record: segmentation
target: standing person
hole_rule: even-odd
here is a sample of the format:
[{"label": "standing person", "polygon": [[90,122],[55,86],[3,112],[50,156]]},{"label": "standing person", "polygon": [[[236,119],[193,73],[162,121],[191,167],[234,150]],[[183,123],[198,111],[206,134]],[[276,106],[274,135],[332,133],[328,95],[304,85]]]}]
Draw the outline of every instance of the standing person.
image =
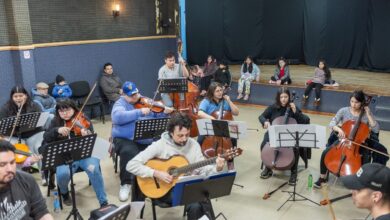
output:
[{"label": "standing person", "polygon": [[241,99],[243,96],[243,89],[245,85],[245,92],[244,100],[248,100],[249,99],[251,83],[255,79],[258,83],[260,79],[260,68],[253,62],[253,58],[251,56],[247,56],[244,63],[242,64],[240,72],[241,76],[238,82],[238,94],[237,99]]},{"label": "standing person", "polygon": [[109,103],[109,109],[111,109],[115,101],[117,101],[122,93],[122,82],[120,78],[113,71],[113,67],[111,63],[105,63],[103,69],[103,73],[99,81],[99,85],[105,97],[108,99]]},{"label": "standing person", "polygon": [[[264,129],[268,129],[269,126],[271,126],[274,119],[281,116],[285,116],[287,108],[292,108],[288,115],[288,117],[294,118],[298,124],[309,124],[310,120],[307,116],[303,114],[299,108],[292,102],[290,101],[291,97],[290,91],[283,87],[278,90],[275,99],[275,103],[270,106],[268,106],[266,110],[259,116],[259,120],[261,124]],[[291,173],[289,181],[288,180],[289,185],[295,185],[297,178],[296,168],[298,164],[299,160],[299,152],[294,149],[295,158],[293,166],[291,168]],[[260,176],[262,179],[266,179],[272,176],[273,172],[271,168],[265,167],[263,171],[261,172]],[[266,143],[269,142],[269,136],[268,131],[264,134],[263,140],[259,149],[262,150]]]},{"label": "standing person", "polygon": [[304,94],[302,98],[302,103],[305,104],[313,88],[315,88],[315,96],[314,103],[315,107],[320,105],[321,91],[325,83],[326,78],[329,78],[331,75],[331,73],[325,61],[326,60],[320,60],[317,68],[315,68],[315,73],[313,78],[307,86],[305,90]]},{"label": "standing person", "polygon": [[40,189],[35,180],[31,175],[21,171],[16,171],[15,152],[15,147],[9,142],[4,140],[0,140],[0,219],[5,220],[30,219],[43,220],[53,220],[53,218],[48,211],[45,200],[42,195]]},{"label": "standing person", "polygon": [[130,173],[126,171],[126,163],[129,161],[140,152],[144,150],[147,146],[153,142],[153,139],[134,141],[135,123],[140,120],[147,119],[167,117],[174,109],[167,107],[164,109],[164,113],[158,113],[152,112],[148,107],[137,109],[134,105],[139,102],[142,96],[136,86],[133,82],[126,81],[122,87],[123,93],[119,99],[115,103],[111,112],[112,122],[112,135],[116,153],[120,158],[120,179],[121,183],[119,193],[119,200],[124,201],[128,200],[129,194],[131,189],[130,186],[133,177]]},{"label": "standing person", "polygon": [[[352,93],[350,97],[350,106],[341,108],[332,119],[329,124],[329,128],[330,128],[332,132],[328,140],[326,148],[322,153],[320,161],[320,178],[315,182],[313,186],[320,189],[323,183],[327,182],[326,176],[328,171],[325,163],[325,159],[326,155],[333,147],[338,145],[340,139],[347,138],[345,132],[341,127],[342,124],[350,120],[356,121],[363,110],[364,112],[361,122],[367,124],[371,131],[371,137],[379,137],[379,125],[376,120],[369,107],[364,105],[366,101],[366,96],[362,90],[357,90]],[[373,151],[372,156],[373,162],[384,164],[386,164],[388,158],[374,152]],[[387,153],[386,148],[380,144],[378,140],[372,142],[369,144],[365,144],[379,151]],[[363,154],[362,163],[370,162],[366,158],[370,153],[365,151],[361,146],[361,150]]]},{"label": "standing person", "polygon": [[56,101],[53,97],[48,94],[48,90],[49,86],[45,83],[43,82],[41,82],[36,84],[36,88],[32,90],[33,101],[37,103],[41,108],[42,111],[44,112],[48,112],[54,114],[55,111]]},{"label": "standing person", "polygon": [[214,82],[217,82],[224,86],[224,89],[230,88],[231,80],[231,73],[230,73],[228,65],[226,61],[222,60],[219,64],[219,68],[217,70],[214,75]]},{"label": "standing person", "polygon": [[289,70],[289,66],[288,66],[286,61],[285,58],[282,57],[278,59],[274,73],[274,76],[272,76],[269,82],[270,84],[285,85],[290,84],[292,83],[290,74]]},{"label": "standing person", "polygon": [[[158,77],[159,80],[164,79],[177,78],[181,77],[185,77],[185,78],[189,77],[189,73],[185,65],[185,64],[184,60],[180,59],[179,60],[179,64],[175,64],[175,56],[173,52],[167,52],[164,59],[165,63],[159,70]],[[173,103],[168,93],[161,93],[161,97],[163,102],[165,106],[172,107]]]},{"label": "standing person", "polygon": [[[79,136],[85,136],[93,133],[93,126],[89,119],[85,117],[81,112],[79,115],[79,110],[74,102],[69,99],[63,99],[57,103],[56,110],[56,114],[47,130],[44,134],[44,143],[47,144],[58,141]],[[91,157],[72,162],[72,173],[75,173],[79,168],[86,172],[95,192],[100,205],[102,207],[108,204],[104,187],[104,183],[100,167],[100,160],[94,157]],[[56,168],[56,179],[65,205],[70,206],[72,205],[72,201],[68,187],[70,180],[70,171],[68,165],[62,165],[57,167]],[[71,124],[76,121],[75,127],[71,128],[66,126],[67,124]]]},{"label": "standing person", "polygon": [[[20,86],[16,86],[11,89],[9,100],[6,103],[0,110],[0,120],[8,117],[17,116],[19,109],[21,114],[31,113],[38,112],[42,112],[41,108],[38,104],[31,100],[30,95],[24,87]],[[11,140],[15,144],[19,138],[26,143],[29,147],[30,151],[34,154],[39,154],[38,150],[41,145],[43,138],[43,134],[44,132],[42,127],[37,127],[33,129],[25,132],[21,131],[19,135],[17,130]],[[42,185],[47,186],[47,179],[42,171],[41,173],[42,179]],[[38,162],[38,167],[40,171],[41,164]]]},{"label": "standing person", "polygon": [[208,55],[207,59],[203,67],[203,73],[200,84],[200,95],[204,96],[206,93],[213,77],[218,68],[217,62],[213,55]]},{"label": "standing person", "polygon": [[[205,160],[198,143],[193,139],[189,137],[191,128],[191,119],[186,114],[180,113],[176,113],[170,119],[167,126],[167,131],[162,134],[160,139],[149,146],[130,161],[128,163],[126,168],[128,172],[130,172],[137,176],[144,177],[154,178],[158,181],[162,181],[170,184],[173,180],[173,176],[166,172],[152,169],[144,164],[151,159],[156,158],[164,160],[176,155],[181,155],[185,157],[190,164]],[[210,212],[211,206],[209,202],[204,201],[204,202],[193,203],[186,206],[187,219],[192,220],[199,219],[205,214]],[[216,165],[210,165],[202,167],[196,170],[196,173],[207,176],[222,171],[225,160],[219,156],[216,161]],[[172,204],[171,192],[169,192],[159,200],[169,204]],[[143,198],[136,198],[136,200],[143,200]]]},{"label": "standing person", "polygon": [[72,95],[72,91],[70,87],[65,80],[64,76],[58,75],[57,74],[56,79],[55,85],[53,88],[52,94],[54,98],[59,99],[70,98]]},{"label": "standing person", "polygon": [[340,178],[345,187],[352,190],[352,197],[354,205],[358,208],[365,209],[369,210],[370,214],[373,218],[373,220],[390,220],[390,169],[384,165],[375,163],[363,165],[357,173],[353,175],[344,176]]}]

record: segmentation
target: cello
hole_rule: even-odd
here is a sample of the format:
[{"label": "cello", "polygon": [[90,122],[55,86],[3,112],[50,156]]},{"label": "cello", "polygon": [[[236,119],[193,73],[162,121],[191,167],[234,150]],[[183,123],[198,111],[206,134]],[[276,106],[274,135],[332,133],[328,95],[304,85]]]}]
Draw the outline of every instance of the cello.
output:
[{"label": "cello", "polygon": [[365,112],[364,107],[369,105],[372,97],[368,96],[365,101],[361,106],[361,111],[359,115],[357,120],[349,120],[343,123],[341,128],[344,132],[347,138],[342,139],[342,140],[331,148],[326,155],[324,161],[326,166],[329,171],[338,176],[342,176],[354,174],[358,171],[362,164],[361,156],[359,152],[361,144],[368,138],[370,133],[370,129],[367,124],[362,122],[362,118]]},{"label": "cello", "polygon": [[[206,136],[201,146],[203,154],[208,158],[211,158],[223,153],[225,151],[232,148],[233,146],[231,139],[231,138],[224,137],[210,136]],[[211,115],[212,116],[218,120],[233,120],[232,112],[223,110],[224,103],[224,99],[222,99],[221,105],[218,111],[214,111]]]}]

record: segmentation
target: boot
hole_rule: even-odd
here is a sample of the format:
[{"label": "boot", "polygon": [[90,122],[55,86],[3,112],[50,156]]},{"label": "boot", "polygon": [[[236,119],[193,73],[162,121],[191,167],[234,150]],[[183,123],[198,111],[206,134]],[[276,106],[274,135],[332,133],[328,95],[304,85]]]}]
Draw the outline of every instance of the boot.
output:
[{"label": "boot", "polygon": [[267,179],[271,177],[273,173],[274,172],[270,169],[266,167],[265,167],[263,171],[261,172],[260,177],[260,178],[265,179]]}]

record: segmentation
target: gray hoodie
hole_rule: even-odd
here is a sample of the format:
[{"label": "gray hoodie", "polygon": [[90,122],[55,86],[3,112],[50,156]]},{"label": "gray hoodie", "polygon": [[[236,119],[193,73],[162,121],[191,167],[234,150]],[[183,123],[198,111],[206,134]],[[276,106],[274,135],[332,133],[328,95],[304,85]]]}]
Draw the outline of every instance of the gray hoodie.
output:
[{"label": "gray hoodie", "polygon": [[[161,136],[161,139],[153,143],[127,163],[126,169],[127,171],[136,175],[144,178],[148,177],[152,178],[153,176],[154,170],[144,165],[148,160],[155,158],[163,159],[167,159],[174,155],[182,155],[187,159],[190,164],[201,161],[206,160],[202,154],[200,145],[193,138],[189,138],[185,146],[179,146],[174,143],[168,132],[164,132]],[[215,165],[209,165],[195,170],[195,173],[208,176],[214,173],[217,173]]]}]

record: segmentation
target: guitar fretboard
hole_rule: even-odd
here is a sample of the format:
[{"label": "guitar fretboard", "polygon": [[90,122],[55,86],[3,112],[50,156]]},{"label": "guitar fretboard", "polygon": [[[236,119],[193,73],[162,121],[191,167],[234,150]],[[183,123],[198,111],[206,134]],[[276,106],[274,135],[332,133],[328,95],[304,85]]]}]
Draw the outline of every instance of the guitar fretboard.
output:
[{"label": "guitar fretboard", "polygon": [[201,167],[208,166],[206,165],[214,164],[216,161],[217,157],[212,157],[214,158],[207,159],[202,161],[187,165],[187,166],[182,167],[174,169],[170,171],[170,174],[174,176],[177,176],[181,174],[190,172]]}]

